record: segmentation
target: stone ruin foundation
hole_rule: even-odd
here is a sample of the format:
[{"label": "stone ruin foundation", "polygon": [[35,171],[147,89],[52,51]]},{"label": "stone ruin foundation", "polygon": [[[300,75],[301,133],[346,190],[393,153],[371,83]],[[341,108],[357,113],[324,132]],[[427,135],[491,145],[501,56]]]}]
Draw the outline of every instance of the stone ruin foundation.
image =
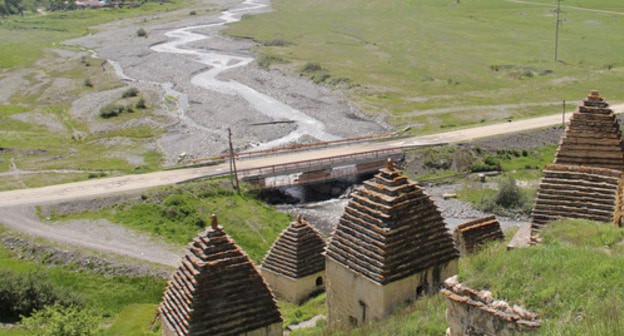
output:
[{"label": "stone ruin foundation", "polygon": [[396,308],[422,295],[436,292],[444,279],[457,273],[459,254],[438,210],[433,201],[422,188],[402,174],[392,162],[388,161],[387,167],[383,169],[372,179],[367,181],[352,194],[349,202],[330,241],[326,252],[327,264],[327,303],[329,324],[333,327],[359,326],[370,321],[382,319],[393,313]]},{"label": "stone ruin foundation", "polygon": [[276,297],[284,299],[295,304],[299,304],[306,300],[312,293],[324,290],[325,274],[325,258],[323,254],[325,249],[325,242],[317,230],[300,216],[297,220],[289,225],[280,235],[264,258],[261,271],[262,275]]},{"label": "stone ruin foundation", "polygon": [[561,218],[575,218],[622,224],[621,212],[622,202],[622,173],[624,169],[624,146],[618,121],[606,101],[597,91],[592,91],[575,112],[557,150],[554,164],[546,166],[543,178],[539,186],[535,205],[532,212],[531,229],[536,232],[543,228],[548,222]]},{"label": "stone ruin foundation", "polygon": [[471,221],[458,225],[454,231],[454,237],[458,248],[462,256],[475,252],[480,248],[480,246],[491,241],[503,240],[504,236],[500,224],[494,215],[493,215]]},{"label": "stone ruin foundation", "polygon": [[251,336],[282,336],[282,320],[272,294],[249,258],[221,228],[213,214],[212,226],[196,237],[188,247],[188,252],[182,259],[177,270],[173,275],[164,294],[163,301],[159,308],[162,324],[163,336],[232,336],[236,335]]},{"label": "stone ruin foundation", "polygon": [[490,291],[476,291],[458,282],[457,277],[453,276],[445,281],[441,294],[446,296],[447,302],[446,320],[449,327],[446,332],[446,336],[501,336],[524,335],[537,330],[542,325],[538,315],[516,305],[511,305],[504,301],[494,299]]}]

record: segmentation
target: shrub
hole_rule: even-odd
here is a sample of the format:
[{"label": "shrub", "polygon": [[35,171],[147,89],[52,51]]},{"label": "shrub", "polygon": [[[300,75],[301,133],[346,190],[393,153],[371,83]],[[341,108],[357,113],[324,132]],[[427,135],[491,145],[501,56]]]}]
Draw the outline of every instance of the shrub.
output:
[{"label": "shrub", "polygon": [[307,62],[302,69],[303,72],[316,72],[321,71],[323,70],[320,64],[315,62]]},{"label": "shrub", "polygon": [[56,304],[37,311],[32,316],[24,319],[20,323],[20,327],[37,335],[46,336],[90,336],[98,334],[99,321],[90,310],[83,310],[74,306],[66,307]]},{"label": "shrub", "polygon": [[88,79],[85,79],[83,83],[85,87],[92,87],[94,86],[91,80],[87,78]]},{"label": "shrub", "polygon": [[267,40],[262,42],[263,45],[266,46],[276,46],[281,47],[286,46],[292,44],[292,43],[282,39],[273,39],[271,40]]},{"label": "shrub", "polygon": [[137,30],[137,33],[136,31],[137,36],[142,37],[147,37],[147,33],[145,29],[143,28],[141,28]]},{"label": "shrub", "polygon": [[523,195],[514,178],[509,175],[498,183],[498,192],[495,194],[494,199],[495,204],[504,208],[510,208],[515,207],[522,204]]},{"label": "shrub", "polygon": [[191,10],[189,13],[189,15],[193,16],[198,14],[197,13],[195,10]]},{"label": "shrub", "polygon": [[42,272],[33,272],[22,274],[17,274],[11,271],[4,270],[0,270],[0,318],[16,321],[21,316],[30,316],[34,311],[43,309],[46,305],[59,304],[64,306],[79,305],[83,304],[82,299],[72,292],[63,289],[57,288],[50,284],[46,273]]},{"label": "shrub", "polygon": [[270,54],[262,54],[258,57],[257,62],[257,63],[261,68],[265,69],[269,69],[270,65],[274,63],[285,63],[286,61],[281,57],[276,55]]},{"label": "shrub", "polygon": [[104,106],[100,109],[100,115],[101,117],[106,119],[118,116],[120,114],[126,109],[123,105],[112,103],[111,103]]},{"label": "shrub", "polygon": [[142,97],[136,102],[135,107],[138,109],[143,109],[147,108],[146,103],[143,97]]},{"label": "shrub", "polygon": [[507,176],[499,181],[497,190],[493,195],[482,197],[479,206],[482,210],[502,214],[504,215],[518,212],[528,214],[530,213],[533,203],[533,199],[529,192],[525,191],[518,187],[514,178],[510,176]]},{"label": "shrub", "polygon": [[136,88],[132,87],[123,92],[122,97],[123,98],[135,97],[138,96],[139,92],[140,91]]}]

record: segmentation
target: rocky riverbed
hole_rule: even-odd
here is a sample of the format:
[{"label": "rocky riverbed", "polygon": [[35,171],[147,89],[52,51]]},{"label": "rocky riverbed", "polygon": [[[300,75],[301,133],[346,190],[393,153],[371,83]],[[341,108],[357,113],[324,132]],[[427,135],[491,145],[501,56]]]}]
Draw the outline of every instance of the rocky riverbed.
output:
[{"label": "rocky riverbed", "polygon": [[[243,15],[258,13],[270,10],[269,2],[262,0],[212,0],[204,2],[208,9],[192,16],[183,11],[164,13],[154,16],[112,22],[96,27],[98,33],[65,42],[90,50],[113,66],[115,73],[129,84],[143,90],[158,92],[162,103],[156,107],[158,113],[169,118],[154,127],[162,127],[166,130],[157,143],[169,163],[175,162],[181,152],[193,157],[204,157],[225,152],[227,143],[227,129],[231,128],[234,135],[234,143],[237,148],[266,148],[291,144],[347,138],[385,132],[389,129],[385,123],[371,120],[330,88],[315,85],[307,79],[277,71],[260,69],[254,62],[252,50],[256,44],[248,40],[233,39],[220,34],[227,23],[239,20]],[[78,117],[99,104],[95,93],[92,98],[86,97],[73,108]],[[138,37],[136,33],[139,28],[146,29],[147,37]],[[269,124],[276,121],[290,121],[291,123]]]}]

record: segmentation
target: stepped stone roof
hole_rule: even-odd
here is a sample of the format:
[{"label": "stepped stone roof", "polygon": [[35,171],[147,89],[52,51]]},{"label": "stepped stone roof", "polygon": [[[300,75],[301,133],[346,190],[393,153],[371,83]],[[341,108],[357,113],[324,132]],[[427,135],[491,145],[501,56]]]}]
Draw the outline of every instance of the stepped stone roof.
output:
[{"label": "stepped stone roof", "polygon": [[195,238],[188,247],[188,253],[183,257],[177,270],[170,281],[159,309],[166,327],[177,335],[193,336],[206,335],[214,336],[237,335],[281,322],[282,320],[272,294],[248,257],[221,228],[213,214],[212,226]]},{"label": "stepped stone roof", "polygon": [[604,98],[596,91],[592,91],[578,107],[573,116],[557,151],[554,164],[567,164],[616,169],[624,171],[624,147],[619,124],[613,112]]},{"label": "stepped stone roof", "polygon": [[265,257],[262,264],[262,268],[295,279],[302,278],[325,270],[325,258],[323,255],[325,248],[325,242],[321,236],[309,223],[299,216],[297,220],[293,222],[282,232]]},{"label": "stepped stone roof", "polygon": [[382,169],[373,179],[367,181],[351,195],[351,198],[328,246],[326,254],[327,257],[374,282],[384,285],[408,277],[437,265],[442,265],[459,257],[452,238],[443,221],[441,214],[431,199],[417,183],[411,181],[397,169],[395,165],[389,160],[386,168]]},{"label": "stepped stone roof", "polygon": [[620,185],[622,180],[623,172],[619,170],[602,168],[552,164],[546,166],[543,178],[538,189],[535,206],[532,212],[532,230],[540,230],[547,222],[561,218],[571,218],[586,219],[598,221],[620,223],[622,214],[621,209],[622,205],[620,199],[621,191]]},{"label": "stepped stone roof", "polygon": [[471,253],[478,250],[479,246],[490,241],[504,239],[504,235],[501,229],[500,223],[499,223],[494,215],[491,215],[486,217],[477,219],[458,225],[454,232],[455,239],[459,249],[463,253]]}]

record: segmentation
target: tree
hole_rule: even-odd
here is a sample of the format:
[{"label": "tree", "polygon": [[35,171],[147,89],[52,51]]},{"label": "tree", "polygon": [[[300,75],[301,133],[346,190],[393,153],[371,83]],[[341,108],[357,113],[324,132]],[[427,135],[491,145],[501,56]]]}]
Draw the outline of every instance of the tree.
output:
[{"label": "tree", "polygon": [[58,304],[52,306],[48,306],[44,309],[36,312],[30,317],[22,319],[19,326],[35,335],[48,336],[92,336],[97,334],[99,324],[98,320],[91,311],[79,309],[75,306],[68,307],[64,307]]}]

